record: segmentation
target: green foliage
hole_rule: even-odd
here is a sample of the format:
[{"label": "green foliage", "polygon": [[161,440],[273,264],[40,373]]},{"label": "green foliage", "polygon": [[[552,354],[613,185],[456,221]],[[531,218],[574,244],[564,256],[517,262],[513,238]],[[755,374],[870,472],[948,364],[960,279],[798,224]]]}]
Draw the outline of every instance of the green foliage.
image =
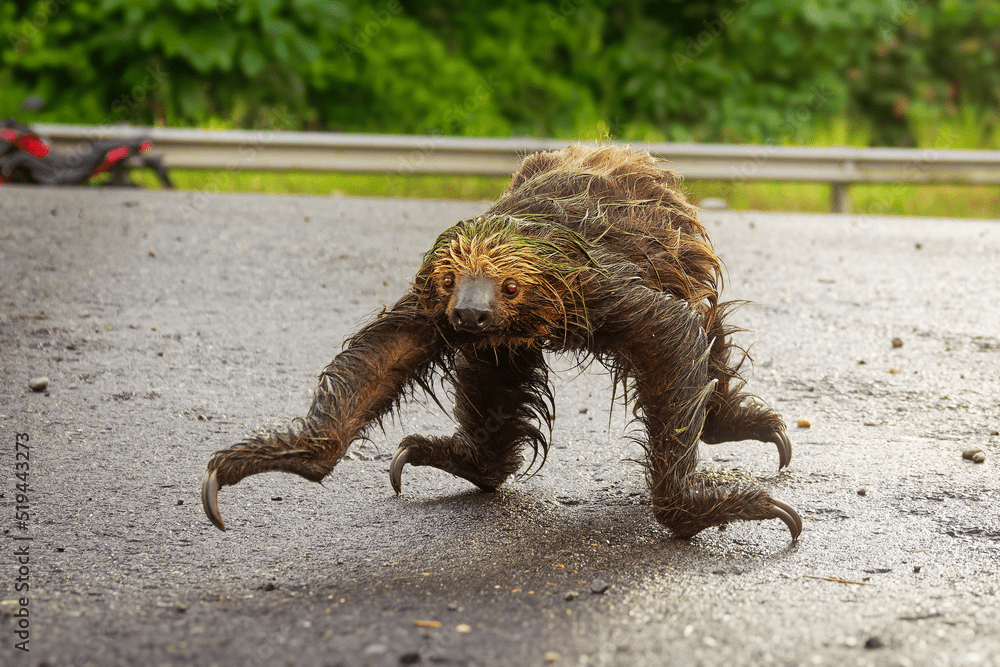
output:
[{"label": "green foliage", "polygon": [[852,114],[864,116],[871,123],[873,144],[888,145],[954,147],[947,138],[926,136],[929,126],[943,118],[953,117],[960,106],[975,110],[987,136],[997,127],[996,107],[1000,99],[1000,5],[990,0],[890,0],[852,40],[845,71],[850,87]]},{"label": "green foliage", "polygon": [[[796,144],[820,139],[855,144],[963,146],[996,144],[1000,122],[1000,6],[992,0],[889,0],[871,4],[840,0],[512,0],[503,3],[474,1],[348,0],[23,0],[0,5],[0,117],[17,116],[30,122],[118,123],[483,136],[523,135],[588,139],[607,137],[633,141],[727,141]],[[41,112],[29,112],[20,107],[27,98],[46,101]],[[958,139],[940,134],[956,120],[965,128]]]},{"label": "green foliage", "polygon": [[105,124],[123,122],[187,125],[204,124],[295,129],[315,113],[307,104],[304,70],[322,55],[322,48],[351,18],[345,5],[317,0],[104,0],[98,3],[64,0],[38,0],[23,4],[22,10],[5,3],[0,20],[0,31],[9,36],[0,46],[0,86],[12,92],[0,101],[0,117],[19,115],[18,105],[28,94],[44,99],[47,107],[30,120]]},{"label": "green foliage", "polygon": [[493,85],[464,58],[449,51],[446,45],[418,21],[404,13],[400,5],[391,1],[381,8],[357,7],[353,9],[354,21],[342,27],[332,50],[310,68],[311,101],[324,120],[324,129],[344,131],[416,133],[438,135],[502,136],[510,133],[510,124],[503,116],[493,93]]}]

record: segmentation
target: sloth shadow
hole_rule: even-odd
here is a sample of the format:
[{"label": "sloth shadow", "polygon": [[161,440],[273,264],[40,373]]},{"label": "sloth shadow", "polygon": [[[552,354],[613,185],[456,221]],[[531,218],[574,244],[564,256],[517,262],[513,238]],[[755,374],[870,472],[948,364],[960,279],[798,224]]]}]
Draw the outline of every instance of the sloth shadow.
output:
[{"label": "sloth shadow", "polygon": [[[566,498],[541,489],[503,487],[493,493],[476,490],[443,491],[431,497],[403,497],[386,499],[395,520],[418,531],[433,532],[433,543],[423,547],[418,560],[452,564],[454,577],[460,577],[465,587],[494,586],[498,576],[521,585],[540,585],[564,578],[569,583],[596,577],[613,581],[640,580],[652,573],[699,571],[719,571],[719,567],[738,573],[771,565],[796,553],[797,543],[791,541],[781,521],[734,524],[724,529],[710,528],[689,539],[676,538],[655,520],[649,499],[629,497]],[[373,568],[373,577],[388,575]]]}]

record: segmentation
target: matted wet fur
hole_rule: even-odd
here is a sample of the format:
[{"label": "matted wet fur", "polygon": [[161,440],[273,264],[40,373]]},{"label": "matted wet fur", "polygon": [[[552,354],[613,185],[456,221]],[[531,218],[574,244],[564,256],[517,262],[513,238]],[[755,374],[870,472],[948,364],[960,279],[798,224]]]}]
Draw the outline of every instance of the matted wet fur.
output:
[{"label": "matted wet fur", "polygon": [[655,517],[679,537],[689,537],[706,528],[739,520],[782,519],[796,539],[802,524],[794,510],[751,484],[717,480],[696,471],[697,444],[749,439],[777,444],[780,468],[789,462],[792,450],[780,417],[743,393],[738,368],[730,359],[732,328],[724,322],[732,304],[718,300],[722,282],[720,262],[695,211],[680,190],[678,177],[645,153],[618,146],[577,146],[527,157],[502,196],[482,216],[462,221],[443,232],[426,255],[408,293],[346,342],[345,348],[322,372],[310,411],[286,430],[261,433],[212,456],[202,493],[206,513],[215,525],[224,530],[217,504],[218,489],[257,473],[281,469],[317,482],[328,475],[350,445],[417,388],[432,394],[434,377],[441,373],[455,385],[457,431],[450,437],[408,436],[403,440],[390,468],[390,483],[399,493],[404,464],[433,466],[466,479],[485,490],[493,490],[521,467],[526,446],[545,462],[552,400],[544,351],[569,352],[605,365],[631,401],[644,430],[645,463]]}]

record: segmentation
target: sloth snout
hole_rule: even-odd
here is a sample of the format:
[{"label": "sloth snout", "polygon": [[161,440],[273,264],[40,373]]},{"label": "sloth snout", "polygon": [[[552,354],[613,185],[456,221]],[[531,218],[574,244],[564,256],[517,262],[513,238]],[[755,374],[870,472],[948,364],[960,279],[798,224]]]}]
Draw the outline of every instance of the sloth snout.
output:
[{"label": "sloth snout", "polygon": [[481,331],[492,325],[495,319],[493,309],[495,302],[496,281],[487,276],[481,275],[467,277],[460,281],[457,292],[453,311],[452,322],[456,329],[468,331]]},{"label": "sloth snout", "polygon": [[455,309],[455,324],[456,328],[469,331],[478,331],[487,328],[493,321],[493,313],[489,308],[474,307],[458,308]]}]

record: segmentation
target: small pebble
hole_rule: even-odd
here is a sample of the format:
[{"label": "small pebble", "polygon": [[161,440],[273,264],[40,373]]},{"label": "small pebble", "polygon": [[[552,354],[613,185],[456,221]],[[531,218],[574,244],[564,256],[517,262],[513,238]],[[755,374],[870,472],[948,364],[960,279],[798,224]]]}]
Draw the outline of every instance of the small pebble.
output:
[{"label": "small pebble", "polygon": [[991,436],[1000,436],[1000,431],[997,431],[995,430],[990,433]]},{"label": "small pebble", "polygon": [[976,463],[982,463],[986,461],[985,453],[980,449],[970,449],[963,452],[962,458],[966,460],[970,460]]},{"label": "small pebble", "polygon": [[867,491],[865,490],[867,489],[862,488],[857,491],[857,495],[860,496],[866,496]]},{"label": "small pebble", "polygon": [[591,581],[591,592],[594,594],[603,594],[609,589],[609,585],[603,580],[598,578]]},{"label": "small pebble", "polygon": [[576,600],[580,596],[579,592],[575,591],[569,591],[564,594],[564,599],[567,601],[571,601]]},{"label": "small pebble", "polygon": [[920,573],[922,566],[914,566],[913,571],[915,573]]},{"label": "small pebble", "polygon": [[376,655],[385,653],[388,650],[386,646],[381,644],[371,644],[364,649],[363,652],[364,655]]},{"label": "small pebble", "polygon": [[178,604],[176,607],[176,612],[179,613],[183,613],[187,610],[187,606],[183,604]]},{"label": "small pebble", "polygon": [[464,624],[458,624],[456,627],[456,631],[460,633],[470,633],[472,630],[471,626]]},{"label": "small pebble", "polygon": [[34,378],[30,379],[28,383],[30,389],[35,392],[40,392],[44,391],[47,387],[49,383],[49,378],[44,376]]},{"label": "small pebble", "polygon": [[868,638],[865,642],[864,647],[867,649],[874,649],[883,648],[884,644],[881,639],[876,636],[873,636]]},{"label": "small pebble", "polygon": [[561,657],[559,653],[554,651],[550,651],[545,653],[544,658],[546,662],[551,663],[558,662]]},{"label": "small pebble", "polygon": [[799,419],[798,421],[797,419],[797,427],[800,428],[810,428],[812,423],[808,420],[803,419]]},{"label": "small pebble", "polygon": [[900,348],[903,346],[903,342],[901,338],[897,337],[894,337],[891,342],[893,348]]},{"label": "small pebble", "polygon": [[454,602],[449,602],[446,608],[450,611],[456,611],[460,608],[458,604]]}]

